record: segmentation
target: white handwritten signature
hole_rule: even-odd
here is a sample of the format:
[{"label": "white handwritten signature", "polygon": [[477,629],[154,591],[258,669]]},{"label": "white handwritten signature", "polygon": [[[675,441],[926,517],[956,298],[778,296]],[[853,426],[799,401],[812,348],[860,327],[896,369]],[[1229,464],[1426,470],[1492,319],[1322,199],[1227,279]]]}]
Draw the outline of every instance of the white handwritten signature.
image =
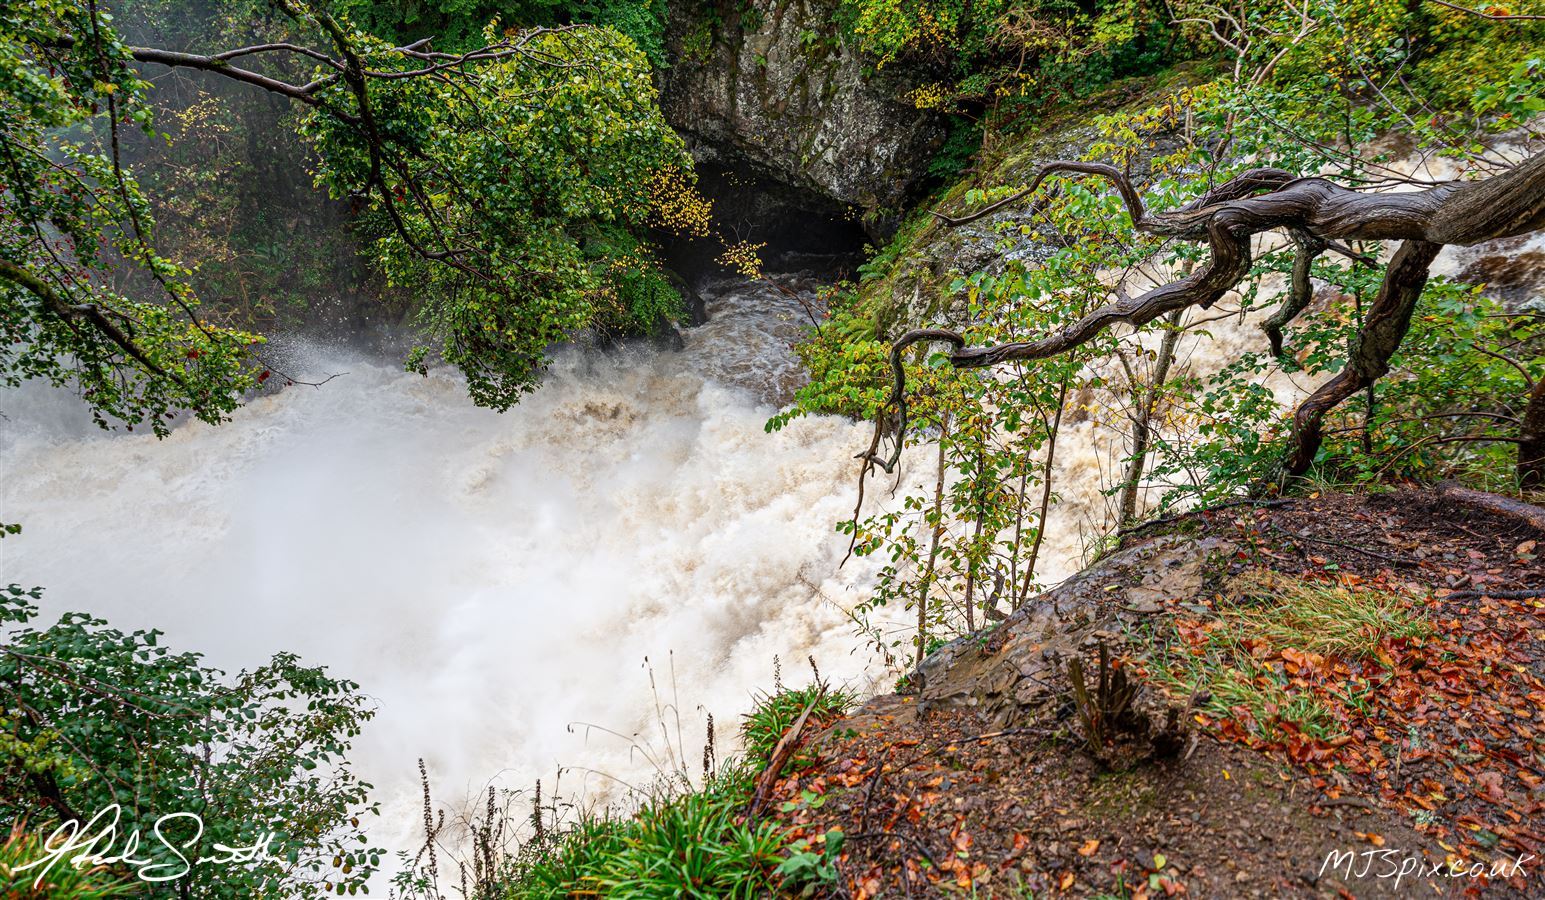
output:
[{"label": "white handwritten signature", "polygon": [[[158,818],[151,829],[154,840],[176,857],[177,861],[164,861],[138,856],[142,840],[140,830],[136,828],[125,836],[122,852],[110,853],[117,842],[122,812],[120,805],[112,804],[100,811],[83,825],[73,818],[58,826],[43,843],[45,855],[36,861],[14,868],[15,872],[25,872],[40,867],[34,886],[39,887],[47,873],[63,860],[79,869],[104,865],[122,864],[134,869],[141,880],[148,882],[168,882],[187,876],[193,865],[182,851],[196,844],[203,836],[205,825],[200,815],[187,812],[171,813]],[[196,860],[199,865],[245,864],[262,862],[274,858],[267,852],[276,835],[268,831],[248,846],[232,847],[219,843],[213,844],[213,853]],[[166,835],[165,826],[176,820],[190,820],[194,827],[192,836],[178,844]]]}]

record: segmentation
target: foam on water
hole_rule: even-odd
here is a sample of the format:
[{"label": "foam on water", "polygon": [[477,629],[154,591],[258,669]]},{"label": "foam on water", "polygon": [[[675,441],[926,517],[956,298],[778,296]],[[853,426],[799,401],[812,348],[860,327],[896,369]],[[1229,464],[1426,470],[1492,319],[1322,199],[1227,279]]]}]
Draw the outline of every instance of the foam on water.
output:
[{"label": "foam on water", "polygon": [[[318,389],[295,387],[255,400],[218,428],[190,422],[166,437],[95,431],[73,396],[32,386],[1,396],[0,504],[26,531],[0,545],[0,581],[45,586],[45,615],[73,609],[101,614],[118,627],[160,627],[173,647],[199,650],[227,670],[257,664],[282,649],[361,683],[380,708],[357,746],[357,766],[379,789],[388,814],[379,836],[409,846],[419,823],[415,759],[425,757],[442,799],[478,789],[491,775],[516,788],[551,776],[560,762],[637,778],[643,763],[619,740],[570,732],[568,723],[585,720],[627,733],[654,727],[646,656],[669,700],[672,667],[686,722],[701,722],[699,707],[714,712],[726,740],[755,689],[769,686],[775,653],[792,669],[812,653],[830,676],[866,686],[871,658],[839,607],[860,600],[869,569],[860,563],[837,569],[846,544],[832,526],[851,512],[853,456],[867,441],[864,426],[835,418],[806,418],[771,436],[762,427],[773,409],[745,388],[784,380],[793,364],[787,346],[799,310],[773,291],[744,287],[719,291],[716,324],[690,333],[684,353],[564,354],[541,389],[504,415],[472,407],[460,378],[440,371],[425,378],[345,354],[314,353],[308,371],[349,373]],[[687,753],[701,752],[701,724],[688,724]]]}]

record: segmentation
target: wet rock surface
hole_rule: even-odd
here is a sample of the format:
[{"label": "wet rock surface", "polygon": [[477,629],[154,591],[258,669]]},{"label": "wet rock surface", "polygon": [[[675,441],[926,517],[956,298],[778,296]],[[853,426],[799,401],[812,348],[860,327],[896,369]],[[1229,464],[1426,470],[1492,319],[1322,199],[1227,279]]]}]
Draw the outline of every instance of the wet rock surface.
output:
[{"label": "wet rock surface", "polygon": [[1208,558],[1233,552],[1233,544],[1214,536],[1198,540],[1166,535],[1119,552],[1080,573],[1011,614],[993,633],[963,637],[931,654],[917,671],[918,703],[912,708],[924,711],[972,708],[994,728],[1016,727],[1036,717],[1048,702],[1061,702],[1056,689],[1063,660],[1103,641],[1114,641],[1131,622],[1148,612],[1157,612],[1156,598],[1196,595],[1202,588],[1204,564]]},{"label": "wet rock surface", "polygon": [[877,235],[887,233],[944,134],[934,116],[904,102],[912,84],[890,70],[876,72],[846,41],[836,20],[837,0],[756,0],[746,3],[671,1],[667,44],[671,67],[662,74],[662,105],[669,122],[686,136],[698,160],[753,172],[824,201],[858,208]]}]

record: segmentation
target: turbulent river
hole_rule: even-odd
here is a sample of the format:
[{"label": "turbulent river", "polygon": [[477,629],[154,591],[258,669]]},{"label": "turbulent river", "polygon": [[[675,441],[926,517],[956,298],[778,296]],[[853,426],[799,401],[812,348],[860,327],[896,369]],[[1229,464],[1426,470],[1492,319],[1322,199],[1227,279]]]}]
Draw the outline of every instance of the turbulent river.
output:
[{"label": "turbulent river", "polygon": [[34,386],[0,395],[0,509],[25,532],[0,544],[0,582],[43,586],[45,620],[69,609],[100,614],[120,628],[161,627],[173,648],[203,651],[210,663],[234,672],[286,649],[360,683],[380,708],[356,746],[357,767],[377,788],[387,814],[377,835],[396,847],[412,845],[419,822],[416,759],[424,757],[440,800],[477,793],[491,778],[517,789],[572,765],[563,789],[605,794],[608,779],[580,774],[586,768],[629,779],[648,774],[625,740],[568,726],[581,721],[660,742],[649,668],[664,702],[679,701],[687,759],[701,754],[704,712],[713,712],[726,740],[754,690],[771,686],[775,654],[793,682],[812,654],[828,676],[862,689],[883,673],[841,609],[861,599],[870,568],[853,562],[838,568],[846,544],[832,525],[851,513],[855,453],[867,440],[864,426],[835,418],[807,418],[769,436],[763,424],[799,376],[789,346],[805,313],[788,295],[725,281],[709,292],[711,321],[687,332],[685,350],[563,354],[540,390],[503,416],[471,405],[458,376],[405,374],[395,365],[317,348],[294,351],[307,375],[347,372],[318,389],[297,386],[254,400],[217,428],[189,422],[165,438],[95,430],[75,396]]}]

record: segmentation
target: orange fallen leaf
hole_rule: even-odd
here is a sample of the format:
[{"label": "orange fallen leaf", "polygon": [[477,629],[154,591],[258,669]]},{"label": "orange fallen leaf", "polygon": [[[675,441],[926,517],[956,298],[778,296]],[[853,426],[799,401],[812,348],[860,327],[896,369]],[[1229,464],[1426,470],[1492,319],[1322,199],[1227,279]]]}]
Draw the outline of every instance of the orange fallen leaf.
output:
[{"label": "orange fallen leaf", "polygon": [[1101,842],[1097,839],[1087,839],[1077,851],[1080,856],[1088,857],[1094,854],[1098,849]]}]

